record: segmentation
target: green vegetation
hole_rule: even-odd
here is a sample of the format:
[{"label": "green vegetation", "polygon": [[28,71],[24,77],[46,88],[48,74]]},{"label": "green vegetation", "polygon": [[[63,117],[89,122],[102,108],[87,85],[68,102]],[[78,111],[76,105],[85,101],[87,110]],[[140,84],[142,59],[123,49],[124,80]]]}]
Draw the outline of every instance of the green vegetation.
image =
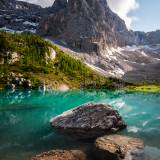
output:
[{"label": "green vegetation", "polygon": [[42,69],[48,68],[50,64],[46,64],[45,59],[45,54],[49,54],[49,47],[51,47],[51,45],[46,41],[37,36],[29,34],[21,34],[23,35],[17,34],[13,34],[4,32],[0,32],[0,58],[3,59],[4,59],[4,67],[7,67],[10,59],[11,59],[14,52],[18,54],[18,56],[20,59],[18,63],[22,68],[23,66],[25,70],[29,69],[33,70]]},{"label": "green vegetation", "polygon": [[[12,72],[16,74],[22,74],[26,78],[30,78],[36,88],[40,83],[44,82],[54,88],[55,88],[61,84],[65,84],[72,88],[79,88],[81,85],[85,88],[103,88],[108,89],[106,88],[112,89],[116,88],[117,80],[115,79],[108,79],[93,71],[79,60],[74,58],[68,54],[64,52],[57,47],[44,40],[40,37],[35,35],[27,34],[13,34],[4,32],[0,32],[0,70],[2,83],[0,85],[1,86],[6,83],[6,77]],[[52,61],[49,57],[51,48],[56,51],[56,58]],[[16,52],[16,60],[14,55]]]},{"label": "green vegetation", "polygon": [[158,85],[146,85],[142,86],[129,86],[125,88],[125,90],[130,91],[139,91],[142,92],[140,91],[147,92],[160,92],[160,86]]}]

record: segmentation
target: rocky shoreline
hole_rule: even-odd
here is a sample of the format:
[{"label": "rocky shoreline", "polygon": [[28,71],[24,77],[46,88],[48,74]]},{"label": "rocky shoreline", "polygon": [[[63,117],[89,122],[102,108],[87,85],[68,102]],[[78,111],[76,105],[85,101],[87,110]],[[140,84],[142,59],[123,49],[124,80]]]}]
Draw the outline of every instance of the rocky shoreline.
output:
[{"label": "rocky shoreline", "polygon": [[[59,132],[65,134],[70,137],[75,138],[79,140],[84,142],[84,148],[80,149],[72,149],[58,150],[54,150],[37,155],[31,159],[34,160],[145,160],[144,147],[144,143],[141,139],[118,135],[117,132],[127,127],[121,116],[119,115],[118,111],[114,110],[111,106],[104,104],[99,104],[91,102],[77,107],[65,112],[58,116],[50,120],[51,126]],[[89,141],[87,140],[92,140],[90,146],[86,149],[85,145],[85,141]]]},{"label": "rocky shoreline", "polygon": [[26,90],[37,89],[41,92],[49,91],[52,90],[56,90],[64,92],[69,90],[70,89],[68,85],[64,84],[57,84],[57,86],[53,87],[54,86],[50,86],[46,84],[44,83],[46,82],[42,82],[38,81],[36,82],[34,81],[30,78],[23,75],[19,73],[15,74],[17,73],[12,72],[8,74],[6,78],[5,76],[4,78],[3,73],[0,78],[1,78],[4,84],[1,89],[4,89],[13,91],[17,89],[24,89]]}]

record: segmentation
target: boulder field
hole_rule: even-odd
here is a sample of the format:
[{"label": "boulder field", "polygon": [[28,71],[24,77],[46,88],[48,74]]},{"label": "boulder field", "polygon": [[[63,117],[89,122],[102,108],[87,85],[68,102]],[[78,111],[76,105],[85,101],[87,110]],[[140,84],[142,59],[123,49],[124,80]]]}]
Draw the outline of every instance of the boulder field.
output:
[{"label": "boulder field", "polygon": [[[139,139],[115,134],[120,130],[126,128],[126,125],[119,113],[110,106],[106,104],[99,104],[90,102],[77,107],[65,112],[58,116],[50,120],[50,122],[54,129],[66,135],[79,140],[83,140],[84,144],[84,148],[80,149],[64,150],[54,150],[47,152],[43,153],[32,158],[32,160],[146,160],[144,152],[144,145],[143,141]],[[85,150],[85,141],[87,141],[91,139],[89,148]]]},{"label": "boulder field", "polygon": [[96,157],[100,160],[123,160],[121,159],[128,160],[144,160],[144,153],[143,148],[144,150],[144,144],[142,140],[135,138],[118,135],[111,135],[109,136],[105,136],[97,138],[95,144],[95,149]]},{"label": "boulder field", "polygon": [[47,152],[45,152],[34,157],[30,160],[146,160],[143,148],[144,148],[144,144],[142,140],[135,138],[128,137],[124,136],[116,135],[112,135],[110,136],[105,136],[97,138],[90,150],[90,153],[82,149],[83,150],[54,150]]}]

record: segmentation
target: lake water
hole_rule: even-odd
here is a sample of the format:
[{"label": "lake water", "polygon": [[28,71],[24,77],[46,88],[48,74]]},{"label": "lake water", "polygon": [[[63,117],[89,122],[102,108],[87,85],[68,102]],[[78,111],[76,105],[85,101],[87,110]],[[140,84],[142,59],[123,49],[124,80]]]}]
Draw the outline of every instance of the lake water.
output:
[{"label": "lake water", "polygon": [[124,119],[128,125],[128,128],[119,134],[129,135],[143,139],[146,145],[145,151],[148,156],[150,160],[160,160],[160,93],[152,93],[132,92],[128,93],[121,91],[112,92],[106,91],[80,91],[58,92],[39,93],[38,91],[16,91],[14,92],[0,91],[0,156],[0,160],[29,160],[31,156],[32,156],[38,153],[52,149],[70,148],[75,147],[81,145],[81,142],[74,142],[74,141],[56,133],[51,127],[48,121],[53,117],[69,109],[81,104],[91,101],[102,103],[107,103],[111,105],[120,112]]}]

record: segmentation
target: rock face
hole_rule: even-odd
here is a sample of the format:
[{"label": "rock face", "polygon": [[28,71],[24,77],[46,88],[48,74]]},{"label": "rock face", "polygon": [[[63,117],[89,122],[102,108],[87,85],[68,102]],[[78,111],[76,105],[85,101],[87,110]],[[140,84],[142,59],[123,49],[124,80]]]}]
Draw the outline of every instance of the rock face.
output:
[{"label": "rock face", "polygon": [[4,81],[7,81],[7,86],[6,84],[5,89],[9,89],[13,90],[19,87],[19,88],[30,89],[32,88],[32,83],[30,79],[22,77],[24,76],[20,74],[18,75],[14,74],[16,73],[11,72],[6,78],[7,79],[3,79],[3,76],[2,77],[3,80],[2,79],[2,83]]},{"label": "rock face", "polygon": [[[160,53],[157,48],[157,47],[160,42],[160,31],[148,32],[148,33],[137,31],[135,32],[127,29],[124,21],[114,13],[110,9],[108,5],[106,0],[55,0],[54,5],[49,9],[53,12],[49,16],[42,18],[39,27],[38,25],[37,33],[45,37],[49,38],[53,40],[57,43],[66,47],[66,49],[70,48],[72,51],[70,52],[76,51],[75,56],[80,56],[85,62],[94,69],[108,77],[114,77],[122,79],[128,82],[146,83],[150,83],[159,82],[160,78],[157,67],[160,67],[159,60]],[[128,48],[129,45],[132,48]],[[152,72],[148,72],[149,69]],[[150,73],[152,73],[150,77]]]},{"label": "rock face", "polygon": [[112,109],[111,106],[102,104],[90,103],[88,103],[63,113],[63,114],[54,118],[50,121],[52,126],[62,132],[67,134],[72,135],[79,139],[88,139],[95,138],[102,135],[114,133],[126,127],[126,126],[121,117],[116,110]]},{"label": "rock face", "polygon": [[106,45],[118,45],[116,44],[123,45],[127,43],[128,41],[120,39],[121,35],[125,32],[125,33],[130,34],[129,33],[125,25],[124,21],[120,19],[117,15],[112,12],[108,6],[106,0],[68,0],[70,1],[64,0],[62,1],[56,0],[52,7],[54,10],[57,9],[57,12],[42,20],[38,29],[38,33],[44,36],[49,36],[55,39],[59,39],[65,41],[68,45],[81,51],[90,52],[95,52],[99,53],[105,49]]},{"label": "rock face", "polygon": [[139,45],[160,43],[159,35],[159,31],[146,33],[142,32],[137,32],[129,31],[126,26],[124,21],[114,13],[110,9],[108,5],[106,0],[62,0],[55,0],[54,4],[50,9],[54,13],[44,18],[43,18],[38,28],[37,33],[43,36],[51,37],[52,39],[57,40],[64,41],[70,47],[82,52],[103,54],[104,50],[109,46],[118,46],[135,45]]},{"label": "rock face", "polygon": [[16,1],[14,0],[0,0],[0,9],[4,9],[8,8],[9,9],[13,9],[15,6]]},{"label": "rock face", "polygon": [[44,13],[45,15],[44,9],[37,5],[32,4],[25,2],[13,0],[1,0],[0,3],[0,30],[4,30],[4,31],[21,33],[22,32],[30,32],[35,33],[38,25],[43,15]]},{"label": "rock face", "polygon": [[85,153],[81,152],[83,151],[75,150],[55,150],[47,152],[46,152],[42,154],[36,156],[31,159],[33,160],[87,160],[86,157]]},{"label": "rock face", "polygon": [[112,135],[110,136],[106,136],[98,138],[97,139],[95,143],[95,145],[96,155],[99,160],[119,160],[123,159],[128,160],[144,160],[144,151],[143,153],[144,144],[142,140],[134,138],[124,136],[116,135]]}]

